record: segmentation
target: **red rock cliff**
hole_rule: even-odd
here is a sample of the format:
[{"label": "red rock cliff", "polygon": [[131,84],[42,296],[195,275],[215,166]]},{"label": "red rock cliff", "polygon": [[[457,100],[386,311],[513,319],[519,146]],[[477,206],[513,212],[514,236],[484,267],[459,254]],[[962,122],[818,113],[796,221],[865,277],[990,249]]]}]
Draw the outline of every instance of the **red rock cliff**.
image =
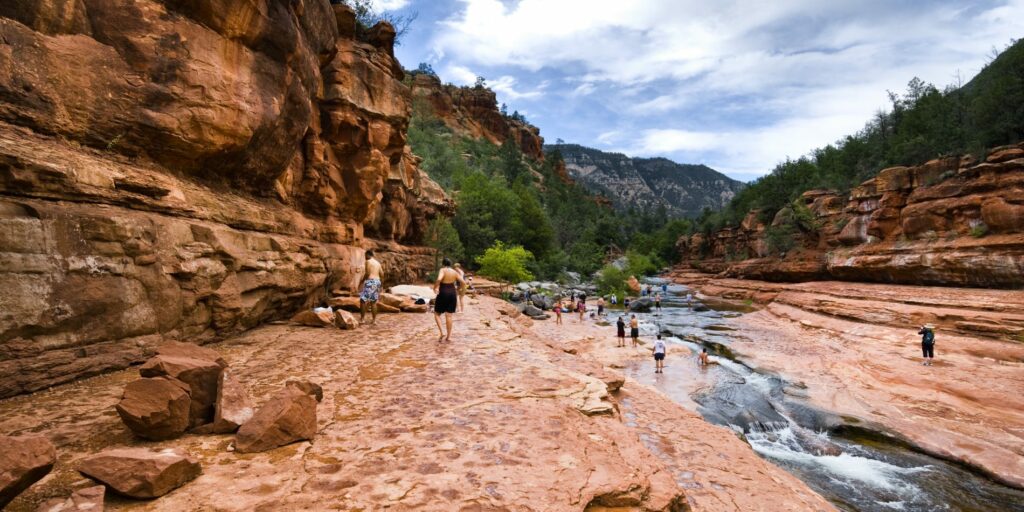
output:
[{"label": "red rock cliff", "polygon": [[141,362],[164,338],[204,342],[285,316],[321,297],[330,288],[355,288],[361,276],[365,247],[380,248],[391,281],[414,279],[432,265],[431,251],[416,246],[430,218],[451,212],[452,202],[417,166],[418,160],[405,145],[412,100],[393,52],[394,30],[385,23],[373,28],[366,43],[355,40],[352,11],[324,0],[218,0],[214,1],[102,0],[12,0],[0,4],[0,289],[0,398]]},{"label": "red rock cliff", "polygon": [[431,109],[433,113],[455,132],[476,139],[484,138],[499,146],[511,137],[525,155],[537,160],[543,160],[543,140],[537,127],[502,115],[498,107],[495,93],[489,89],[481,87],[459,87],[452,85],[443,85],[436,76],[425,73],[416,73],[412,80],[412,92],[415,98],[423,100]]},{"label": "red rock cliff", "polygon": [[[725,229],[709,237],[699,234],[678,241],[686,263],[701,270],[736,277],[778,281],[796,281],[832,279],[913,284],[1007,288],[1024,288],[1024,144],[994,149],[983,163],[971,157],[938,159],[916,167],[887,168],[843,197],[828,191],[808,191],[800,199],[813,216],[812,229],[796,229],[793,247],[783,255],[771,249],[766,237],[770,228],[759,222],[757,212],[751,212],[738,228]],[[779,212],[771,223],[778,228],[796,213],[789,207]]]}]

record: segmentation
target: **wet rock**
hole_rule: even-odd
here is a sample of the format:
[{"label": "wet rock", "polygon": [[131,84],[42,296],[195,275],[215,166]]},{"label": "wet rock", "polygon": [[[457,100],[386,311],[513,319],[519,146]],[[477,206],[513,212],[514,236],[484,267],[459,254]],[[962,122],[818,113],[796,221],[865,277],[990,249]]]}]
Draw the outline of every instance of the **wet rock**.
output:
[{"label": "wet rock", "polygon": [[56,461],[56,452],[54,446],[46,437],[39,435],[26,435],[24,436],[0,436],[0,508],[4,507],[19,494],[49,473]]},{"label": "wet rock", "polygon": [[411,304],[414,302],[408,297],[395,295],[388,293],[382,293],[380,296],[380,304],[401,310],[406,306]]},{"label": "wet rock", "polygon": [[140,369],[140,374],[144,377],[158,377],[163,376],[175,378],[183,382],[189,386],[191,399],[190,406],[190,426],[195,427],[211,422],[213,418],[219,379],[223,367],[212,361],[185,357],[167,356],[160,355],[150,359]]},{"label": "wet rock", "polygon": [[531,301],[534,306],[544,311],[550,310],[554,305],[555,301],[551,297],[538,294],[531,296]]},{"label": "wet rock", "polygon": [[298,325],[310,327],[336,327],[334,313],[328,312],[315,312],[311,310],[305,310],[299,312],[290,319],[291,323]]},{"label": "wet rock", "polygon": [[166,342],[157,347],[156,351],[157,355],[163,355],[177,357],[183,357],[216,362],[220,366],[225,369],[229,364],[216,350],[190,343],[172,341]]},{"label": "wet rock", "polygon": [[402,309],[386,304],[382,303],[378,303],[376,307],[378,313],[389,313],[391,314],[396,313],[400,313]]},{"label": "wet rock", "polygon": [[316,415],[316,401],[313,396],[292,386],[288,386],[273,396],[268,402],[258,409],[251,420],[242,425],[236,437],[235,450],[240,453],[249,453],[266,451],[295,442],[312,439],[317,432]]},{"label": "wet rock", "polygon": [[128,384],[125,388],[122,398],[115,408],[122,421],[136,436],[151,440],[163,440],[175,438],[183,434],[190,427],[191,402],[189,386],[180,380],[167,377],[139,379]]},{"label": "wet rock", "polygon": [[390,288],[389,290],[391,294],[408,297],[421,297],[428,301],[436,297],[432,288],[427,286],[405,285],[399,285]]},{"label": "wet rock", "polygon": [[423,313],[428,312],[429,308],[428,304],[410,304],[402,308],[402,312],[409,313]]},{"label": "wet rock", "polygon": [[654,300],[648,297],[642,297],[635,300],[631,301],[629,307],[629,311],[636,312],[650,312],[654,305]]},{"label": "wet rock", "polygon": [[35,512],[103,512],[106,487],[101,485],[84,488],[74,491],[71,496],[65,499],[57,498],[46,501],[37,508]]},{"label": "wet rock", "polygon": [[320,385],[307,380],[290,380],[286,382],[286,387],[295,389],[306,394],[314,397],[318,403],[323,401],[323,390]]},{"label": "wet rock", "polygon": [[339,309],[334,312],[335,316],[335,325],[341,329],[348,330],[356,329],[360,324],[353,314],[347,311]]},{"label": "wet rock", "polygon": [[225,370],[220,377],[214,419],[211,428],[211,433],[232,433],[252,418],[254,414],[254,409],[247,391],[230,370]]},{"label": "wet rock", "polygon": [[122,448],[109,450],[86,458],[78,463],[77,468],[79,472],[102,483],[117,493],[130,497],[144,499],[162,496],[196,478],[201,472],[201,465],[194,460],[169,449],[157,452],[142,448]]},{"label": "wet rock", "polygon": [[342,296],[332,298],[329,302],[330,306],[337,309],[341,309],[352,312],[360,312],[361,304],[359,297]]}]

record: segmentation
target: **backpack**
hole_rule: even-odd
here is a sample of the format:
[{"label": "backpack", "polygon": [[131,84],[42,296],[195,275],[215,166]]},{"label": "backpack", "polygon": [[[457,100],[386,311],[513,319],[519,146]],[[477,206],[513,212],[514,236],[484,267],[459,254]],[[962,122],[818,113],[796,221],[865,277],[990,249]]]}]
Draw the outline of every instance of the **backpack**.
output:
[{"label": "backpack", "polygon": [[923,335],[923,337],[922,342],[926,344],[933,344],[934,342],[934,332],[931,330],[926,330]]}]

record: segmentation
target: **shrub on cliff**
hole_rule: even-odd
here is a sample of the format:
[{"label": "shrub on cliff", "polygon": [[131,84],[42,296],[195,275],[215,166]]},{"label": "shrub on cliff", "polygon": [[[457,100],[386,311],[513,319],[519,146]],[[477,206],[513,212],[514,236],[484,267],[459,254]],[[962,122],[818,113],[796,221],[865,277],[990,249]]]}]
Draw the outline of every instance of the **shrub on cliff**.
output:
[{"label": "shrub on cliff", "polygon": [[518,245],[507,247],[499,241],[485,251],[483,255],[479,256],[476,261],[480,266],[478,273],[486,277],[505,283],[515,283],[532,280],[533,276],[527,269],[527,264],[533,260],[533,254]]}]

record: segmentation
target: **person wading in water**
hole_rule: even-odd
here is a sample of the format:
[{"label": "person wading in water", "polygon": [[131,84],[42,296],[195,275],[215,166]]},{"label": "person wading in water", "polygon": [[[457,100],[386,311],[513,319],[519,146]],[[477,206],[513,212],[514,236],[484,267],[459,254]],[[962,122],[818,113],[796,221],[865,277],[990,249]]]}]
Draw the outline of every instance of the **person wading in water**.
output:
[{"label": "person wading in water", "polygon": [[[434,310],[435,321],[439,330],[439,342],[443,340],[451,341],[451,334],[453,326],[453,314],[457,311],[459,301],[458,290],[467,285],[459,272],[451,267],[452,263],[450,259],[446,258],[442,261],[443,267],[438,273],[438,277],[434,287],[434,291],[436,295]],[[444,314],[447,333],[442,329],[441,314]]]},{"label": "person wading in water", "polygon": [[375,259],[373,250],[366,250],[365,279],[360,296],[360,323],[363,322],[366,312],[367,307],[369,304],[372,315],[370,325],[374,325],[377,314],[377,304],[379,297],[381,287],[382,267],[381,263]]}]

